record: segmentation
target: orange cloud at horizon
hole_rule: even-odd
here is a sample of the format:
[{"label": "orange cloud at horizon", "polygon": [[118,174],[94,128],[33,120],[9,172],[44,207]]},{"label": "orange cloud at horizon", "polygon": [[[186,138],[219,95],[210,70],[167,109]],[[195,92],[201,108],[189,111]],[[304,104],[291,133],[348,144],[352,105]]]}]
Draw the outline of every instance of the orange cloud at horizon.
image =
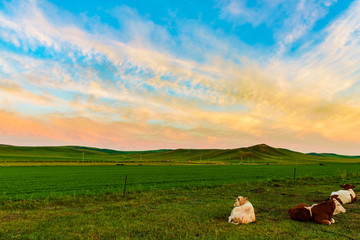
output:
[{"label": "orange cloud at horizon", "polygon": [[[268,133],[260,137],[256,137],[234,129],[230,135],[227,130],[210,131],[206,128],[182,129],[178,129],[173,127],[140,123],[110,122],[101,122],[83,117],[77,117],[71,118],[60,115],[45,115],[38,118],[23,115],[5,111],[0,111],[0,136],[11,141],[1,143],[6,144],[19,145],[15,143],[22,139],[27,139],[26,145],[34,146],[51,145],[78,145],[117,149],[118,150],[139,150],[162,149],[193,148],[233,148],[244,147],[261,143],[265,143],[277,147],[284,147],[289,137],[289,132],[279,139],[283,130],[276,130],[272,133]],[[330,152],[334,146],[341,146],[346,151],[352,150],[356,144],[338,139],[337,141],[327,140],[324,137],[313,135],[312,141],[308,141],[308,136],[304,133],[306,135],[293,136],[291,140],[292,144],[288,148],[299,151],[308,152],[302,147],[311,148],[315,151]],[[327,145],[318,145],[317,142],[327,142]],[[357,155],[356,151],[350,153]],[[212,131],[212,135],[208,134]]]},{"label": "orange cloud at horizon", "polygon": [[[40,118],[36,118],[5,111],[0,111],[0,135],[4,136],[33,139],[25,145],[46,145],[43,140],[47,139],[49,143],[72,145],[97,146],[122,150],[140,150],[166,148],[179,148],[192,145],[181,141],[185,139],[187,141],[190,139],[191,131],[184,132],[172,127],[165,127],[161,126],[149,128],[146,124],[139,124],[119,122],[99,122],[83,117],[68,118],[61,116],[43,116]],[[200,143],[193,145],[201,148],[207,146]],[[8,144],[17,144],[15,143],[5,143]]]}]

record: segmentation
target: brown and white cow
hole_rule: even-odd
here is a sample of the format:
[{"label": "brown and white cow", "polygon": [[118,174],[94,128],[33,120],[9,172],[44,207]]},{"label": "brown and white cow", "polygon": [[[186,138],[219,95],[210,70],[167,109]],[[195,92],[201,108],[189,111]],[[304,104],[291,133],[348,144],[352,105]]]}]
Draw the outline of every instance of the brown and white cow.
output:
[{"label": "brown and white cow", "polygon": [[304,204],[300,204],[288,210],[291,219],[302,221],[314,221],[315,223],[326,224],[330,225],[331,223],[335,223],[335,221],[332,217],[337,214],[342,212],[345,213],[346,211],[339,202],[335,199],[329,199],[331,200],[321,202],[317,204],[312,205],[312,206]]},{"label": "brown and white cow", "polygon": [[346,185],[341,185],[339,186],[345,190],[339,190],[335,192],[332,192],[330,196],[330,199],[336,199],[342,204],[346,204],[355,202],[357,199],[357,197],[353,189],[355,186],[351,184],[344,184]]}]

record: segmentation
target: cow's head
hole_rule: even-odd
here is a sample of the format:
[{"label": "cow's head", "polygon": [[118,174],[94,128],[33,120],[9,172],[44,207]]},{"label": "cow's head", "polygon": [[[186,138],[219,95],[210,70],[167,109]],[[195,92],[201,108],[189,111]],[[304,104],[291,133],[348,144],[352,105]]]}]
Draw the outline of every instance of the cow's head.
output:
[{"label": "cow's head", "polygon": [[345,213],[346,211],[346,210],[335,198],[331,200],[333,201],[333,206],[334,212],[333,210],[333,215],[335,215],[339,213]]},{"label": "cow's head", "polygon": [[241,196],[239,196],[236,200],[235,204],[234,205],[235,207],[239,207],[243,205],[247,202],[248,198],[246,196],[245,198]]},{"label": "cow's head", "polygon": [[343,184],[345,185],[340,185],[340,187],[346,190],[355,188],[355,186],[351,184]]}]

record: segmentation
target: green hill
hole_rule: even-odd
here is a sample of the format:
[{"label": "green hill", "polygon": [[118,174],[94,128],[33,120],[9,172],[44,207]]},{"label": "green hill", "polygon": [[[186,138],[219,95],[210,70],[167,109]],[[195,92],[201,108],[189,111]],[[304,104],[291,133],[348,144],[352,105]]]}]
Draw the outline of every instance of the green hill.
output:
[{"label": "green hill", "polygon": [[331,153],[308,153],[311,155],[317,156],[328,157],[343,158],[347,158],[360,159],[360,156],[352,156],[342,155]]},{"label": "green hill", "polygon": [[360,156],[346,156],[334,154],[318,154],[314,153],[306,154],[285,149],[279,148],[274,148],[265,144],[260,144],[255,146],[233,149],[186,149],[164,150],[138,151],[119,151],[115,150],[76,146],[38,147],[26,147],[6,145],[0,145],[0,163],[60,163],[99,163],[134,164],[307,164],[311,163],[360,162]]}]

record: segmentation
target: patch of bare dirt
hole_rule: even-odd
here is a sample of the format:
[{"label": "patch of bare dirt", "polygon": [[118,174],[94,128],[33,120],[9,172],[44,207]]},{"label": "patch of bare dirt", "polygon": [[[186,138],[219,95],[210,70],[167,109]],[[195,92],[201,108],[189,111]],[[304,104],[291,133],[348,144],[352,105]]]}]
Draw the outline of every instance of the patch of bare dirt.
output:
[{"label": "patch of bare dirt", "polygon": [[268,191],[264,188],[260,187],[261,188],[258,188],[250,190],[251,191],[255,192],[256,193],[262,193],[266,191]]}]

